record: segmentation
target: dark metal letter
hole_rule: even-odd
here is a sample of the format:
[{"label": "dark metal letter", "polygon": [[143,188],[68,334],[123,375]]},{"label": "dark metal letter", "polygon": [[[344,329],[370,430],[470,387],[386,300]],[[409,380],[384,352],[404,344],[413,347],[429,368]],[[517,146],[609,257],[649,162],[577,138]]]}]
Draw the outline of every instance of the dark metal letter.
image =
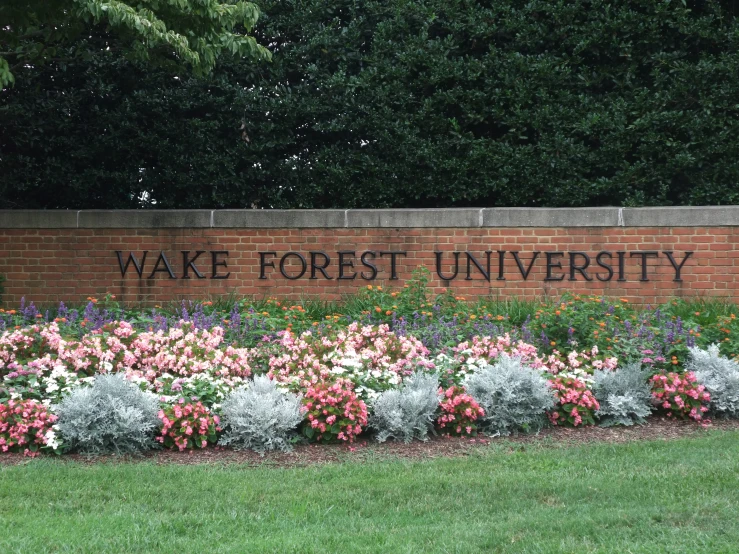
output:
[{"label": "dark metal letter", "polygon": [[647,270],[647,258],[650,256],[654,257],[658,257],[659,253],[654,251],[645,251],[641,252],[634,252],[630,253],[630,257],[641,256],[642,260],[642,271],[640,281],[648,281]]},{"label": "dark metal letter", "polygon": [[499,256],[499,262],[498,275],[497,280],[505,280],[504,273],[504,269],[505,257],[506,251],[497,251]]},{"label": "dark metal letter", "polygon": [[608,277],[603,277],[598,273],[596,273],[596,277],[599,281],[606,282],[611,280],[614,274],[614,272],[611,265],[602,261],[600,257],[608,256],[609,260],[612,259],[612,253],[605,251],[601,251],[596,257],[596,263],[601,267],[605,268],[608,272]]},{"label": "dark metal letter", "polygon": [[[589,276],[585,270],[590,264],[591,260],[587,253],[583,252],[569,252],[570,262],[570,274],[569,281],[576,281],[575,272],[579,272],[587,281],[591,281],[594,279]],[[584,258],[584,265],[575,265],[575,257],[577,256]]]},{"label": "dark metal letter", "polygon": [[[311,271],[311,275],[310,279],[317,279],[316,274],[316,270],[320,271],[323,274],[324,278],[331,280],[332,278],[326,273],[325,269],[330,263],[330,258],[325,252],[321,251],[311,251],[310,254]],[[317,265],[316,260],[316,256],[323,256],[325,264],[321,265]]]},{"label": "dark metal letter", "polygon": [[455,267],[453,275],[449,276],[444,276],[441,271],[441,264],[443,252],[435,252],[436,260],[436,272],[440,279],[449,281],[455,279],[457,276],[459,268],[459,252],[453,252],[455,260]]},{"label": "dark metal letter", "polygon": [[558,277],[554,277],[552,274],[552,269],[555,268],[562,269],[562,263],[560,262],[554,263],[553,260],[556,257],[561,257],[565,254],[562,252],[546,252],[546,268],[547,272],[546,274],[545,281],[560,281],[564,280],[565,276],[564,274]]},{"label": "dark metal letter", "polygon": [[406,256],[408,252],[402,251],[380,251],[380,257],[383,257],[385,255],[391,255],[391,275],[390,280],[398,280],[396,269],[396,257],[400,255],[401,256]]},{"label": "dark metal letter", "polygon": [[196,251],[196,255],[191,259],[189,257],[189,251],[182,251],[183,257],[183,279],[189,279],[189,269],[191,268],[200,280],[206,277],[198,271],[197,267],[193,264],[201,254],[205,253],[205,251]]},{"label": "dark metal letter", "polygon": [[[279,265],[279,270],[283,277],[290,280],[295,280],[300,278],[304,275],[307,270],[307,262],[304,256],[298,252],[289,252],[282,256]],[[294,256],[298,258],[300,262],[302,267],[301,272],[297,275],[292,277],[287,274],[285,270],[285,263],[289,256]]]},{"label": "dark metal letter", "polygon": [[276,256],[276,252],[272,251],[267,251],[265,252],[259,252],[260,262],[260,274],[259,279],[263,280],[267,279],[265,272],[266,267],[270,267],[274,268],[275,266],[273,261],[267,262],[266,260],[266,256]]},{"label": "dark metal letter", "polygon": [[535,261],[540,253],[539,251],[534,251],[532,259],[530,260],[528,268],[524,269],[523,265],[519,257],[519,251],[511,251],[512,254],[521,274],[526,281]]},{"label": "dark metal letter", "polygon": [[363,265],[371,269],[370,277],[366,277],[364,272],[360,273],[361,278],[365,280],[373,280],[376,278],[378,271],[376,266],[372,263],[367,261],[364,257],[371,257],[371,259],[375,259],[376,255],[375,251],[366,251],[361,255],[360,259]]},{"label": "dark metal letter", "polygon": [[680,264],[678,265],[673,257],[673,253],[670,251],[664,251],[663,253],[667,256],[672,265],[675,270],[675,276],[674,281],[682,281],[681,276],[681,270],[683,266],[688,259],[693,253],[692,251],[686,251],[685,256]]},{"label": "dark metal letter", "polygon": [[[177,279],[166,257],[165,252],[161,251],[153,270],[148,278],[150,279],[154,277],[155,273],[160,272],[168,272],[170,279]],[[160,262],[163,262],[165,267],[161,269],[159,269]]]},{"label": "dark metal letter", "polygon": [[218,256],[222,254],[228,257],[228,251],[211,251],[212,259],[212,274],[211,279],[227,279],[230,275],[231,272],[229,272],[225,275],[217,275],[217,268],[221,266],[223,267],[227,267],[227,261],[218,261]]},{"label": "dark metal letter", "polygon": [[140,265],[137,259],[133,253],[129,253],[128,259],[124,266],[122,256],[122,251],[116,251],[116,253],[121,271],[122,277],[125,277],[126,272],[128,268],[129,264],[133,263],[136,271],[139,277],[141,278],[148,251],[144,251],[144,253]]},{"label": "dark metal letter", "polygon": [[483,269],[480,263],[475,257],[475,256],[468,252],[465,253],[467,257],[467,276],[464,280],[473,280],[471,276],[471,265],[474,264],[488,282],[490,281],[490,277],[491,251],[486,251],[487,261],[487,269]]},{"label": "dark metal letter", "polygon": [[354,261],[345,261],[343,256],[348,255],[355,258],[355,251],[338,251],[339,263],[339,273],[338,280],[354,280],[357,276],[355,272],[350,276],[344,276],[343,272],[345,267],[349,267],[354,268]]}]

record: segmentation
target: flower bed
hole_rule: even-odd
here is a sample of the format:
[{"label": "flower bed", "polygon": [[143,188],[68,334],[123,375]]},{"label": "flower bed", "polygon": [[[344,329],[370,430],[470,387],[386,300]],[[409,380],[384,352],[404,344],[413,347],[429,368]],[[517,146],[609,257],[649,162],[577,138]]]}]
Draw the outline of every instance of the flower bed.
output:
[{"label": "flower bed", "polygon": [[[327,314],[319,321],[303,306],[285,306],[272,299],[261,305],[234,304],[228,311],[208,310],[207,304],[183,305],[174,312],[127,312],[112,304],[105,309],[92,299],[82,312],[60,307],[53,313],[42,314],[32,305],[0,313],[0,449],[34,455],[40,451],[63,453],[68,447],[58,432],[56,409],[64,399],[92,393],[98,375],[120,375],[140,393],[155,399],[160,409],[151,444],[179,450],[211,446],[222,439],[221,406],[235,390],[251,386],[253,376],[267,375],[284,395],[293,395],[302,407],[302,421],[294,431],[274,443],[286,448],[296,441],[349,442],[366,433],[375,400],[389,390],[402,390],[415,373],[433,374],[438,384],[438,407],[429,424],[440,434],[476,435],[480,421],[513,400],[504,384],[496,383],[482,410],[480,401],[465,388],[470,377],[503,361],[534,369],[550,389],[552,407],[540,415],[552,425],[580,427],[599,423],[600,401],[592,387],[597,372],[612,372],[628,362],[641,364],[652,390],[652,409],[670,416],[704,422],[712,414],[711,391],[697,379],[701,367],[685,372],[684,366],[697,347],[716,343],[711,358],[695,356],[694,360],[721,359],[726,372],[737,372],[734,314],[702,318],[699,310],[691,321],[670,313],[685,308],[676,303],[656,309],[635,310],[624,301],[572,297],[531,311],[516,324],[509,315],[494,314],[494,309],[481,303],[471,305],[447,293],[430,302],[420,287],[393,292],[369,289],[354,300],[354,314]],[[121,401],[110,405],[121,412],[111,419],[130,426],[134,408]],[[281,418],[256,398],[249,417]],[[733,391],[720,390],[723,399],[739,398]],[[628,403],[628,389],[616,400]],[[405,406],[412,406],[413,392],[408,392]],[[268,437],[261,437],[259,444],[272,444]],[[734,377],[716,383],[734,383]]]}]

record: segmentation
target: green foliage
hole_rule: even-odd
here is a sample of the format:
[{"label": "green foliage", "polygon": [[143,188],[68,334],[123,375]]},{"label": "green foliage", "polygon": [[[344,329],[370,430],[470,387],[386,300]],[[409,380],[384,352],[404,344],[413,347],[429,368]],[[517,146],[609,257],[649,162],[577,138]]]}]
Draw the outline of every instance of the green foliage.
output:
[{"label": "green foliage", "polygon": [[[738,111],[739,29],[732,2],[711,0],[676,2],[584,0],[571,1],[373,0],[364,1],[266,0],[260,4],[264,14],[252,35],[275,53],[273,65],[256,67],[240,62],[221,62],[209,80],[173,79],[171,71],[144,70],[125,55],[129,50],[98,27],[75,42],[61,40],[45,66],[16,67],[17,86],[3,92],[0,200],[6,207],[119,208],[155,205],[161,208],[299,208],[724,204],[739,203],[739,122]],[[71,55],[82,44],[84,60]]]},{"label": "green foliage", "polygon": [[[240,28],[251,31],[259,16],[259,9],[251,2],[228,0],[164,0],[160,2],[136,2],[128,0],[36,0],[17,2],[11,1],[0,6],[0,20],[4,26],[0,30],[0,88],[15,83],[15,70],[27,64],[66,61],[60,55],[65,49],[63,45],[73,44],[95,27],[104,27],[128,40],[131,53],[146,59],[152,49],[191,65],[197,74],[208,73],[215,65],[217,58],[223,53],[255,59],[269,59],[271,54],[252,37],[241,33]],[[93,54],[79,48],[75,54]]]}]

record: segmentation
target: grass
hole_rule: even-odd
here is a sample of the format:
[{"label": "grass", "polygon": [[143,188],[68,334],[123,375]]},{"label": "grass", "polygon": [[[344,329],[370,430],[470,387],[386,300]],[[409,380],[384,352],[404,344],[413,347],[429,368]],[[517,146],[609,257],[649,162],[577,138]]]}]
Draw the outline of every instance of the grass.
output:
[{"label": "grass", "polygon": [[550,448],[510,446],[498,443],[472,457],[414,462],[386,460],[361,464],[353,462],[303,468],[248,468],[235,465],[157,466],[150,463],[79,464],[46,459],[0,469],[0,552],[342,552],[637,552],[739,552],[739,431],[713,431],[688,439]]}]

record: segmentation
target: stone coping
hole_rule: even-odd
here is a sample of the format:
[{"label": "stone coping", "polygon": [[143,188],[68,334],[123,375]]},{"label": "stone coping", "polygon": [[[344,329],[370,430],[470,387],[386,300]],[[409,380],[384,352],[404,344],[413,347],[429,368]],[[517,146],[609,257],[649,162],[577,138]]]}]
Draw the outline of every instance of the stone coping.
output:
[{"label": "stone coping", "polygon": [[583,208],[485,208],[341,210],[83,210],[0,210],[0,229],[116,229],[217,228],[229,229],[242,228],[471,228],[512,227],[692,227],[739,226],[739,206],[701,206],[697,207],[658,207],[636,208],[603,207]]}]

